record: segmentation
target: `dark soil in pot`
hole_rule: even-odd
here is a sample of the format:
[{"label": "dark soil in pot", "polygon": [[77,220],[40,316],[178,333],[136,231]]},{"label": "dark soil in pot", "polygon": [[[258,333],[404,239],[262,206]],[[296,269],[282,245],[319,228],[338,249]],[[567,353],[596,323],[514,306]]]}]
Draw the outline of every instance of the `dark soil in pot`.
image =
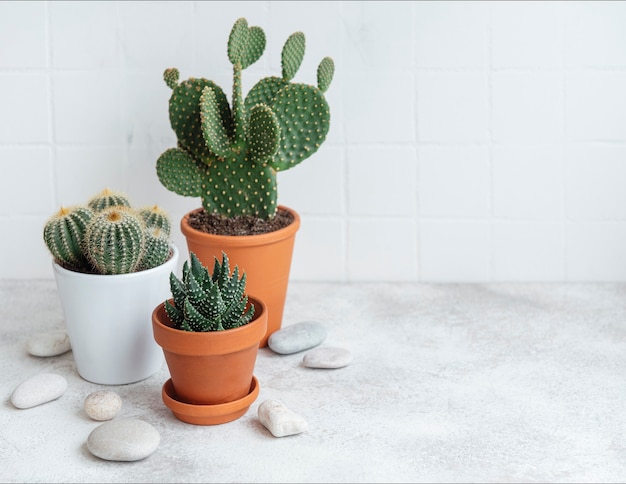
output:
[{"label": "dark soil in pot", "polygon": [[234,236],[257,235],[279,230],[291,224],[294,220],[291,214],[286,210],[279,208],[274,218],[270,219],[265,219],[252,216],[240,216],[229,218],[220,215],[207,213],[204,209],[191,213],[189,217],[189,225],[195,229],[207,233],[218,235]]}]

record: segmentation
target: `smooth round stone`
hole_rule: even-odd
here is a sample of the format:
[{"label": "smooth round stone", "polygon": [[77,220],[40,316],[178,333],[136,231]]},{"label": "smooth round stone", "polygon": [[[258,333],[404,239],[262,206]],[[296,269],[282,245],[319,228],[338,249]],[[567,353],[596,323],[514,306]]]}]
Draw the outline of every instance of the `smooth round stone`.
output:
[{"label": "smooth round stone", "polygon": [[39,357],[48,357],[60,355],[67,352],[71,349],[70,341],[67,333],[63,330],[54,330],[33,335],[27,342],[27,352],[31,355]]},{"label": "smooth round stone", "polygon": [[88,450],[95,456],[105,460],[114,461],[135,461],[143,459],[149,456],[157,449],[160,442],[160,435],[154,427],[146,422],[135,419],[119,419],[104,423],[95,428],[89,435],[87,441]]},{"label": "smooth round stone", "polygon": [[110,420],[117,416],[122,406],[122,399],[117,393],[107,390],[103,390],[99,391],[93,392],[86,397],[84,404],[85,411],[90,418],[99,421],[103,421]]},{"label": "smooth round stone", "polygon": [[303,365],[310,368],[325,369],[335,369],[344,367],[348,365],[352,362],[352,354],[349,350],[337,347],[318,347],[306,353],[303,358]]},{"label": "smooth round stone", "polygon": [[308,424],[305,419],[295,413],[278,400],[266,400],[258,406],[258,417],[260,422],[276,437],[282,437],[297,434],[308,430]]},{"label": "smooth round stone", "polygon": [[16,408],[25,409],[40,405],[55,400],[64,394],[68,386],[67,380],[63,376],[52,373],[42,373],[29,378],[16,387],[11,397],[11,402]]},{"label": "smooth round stone", "polygon": [[275,352],[281,354],[292,354],[312,348],[322,343],[326,337],[327,333],[326,329],[321,323],[313,321],[304,321],[283,328],[271,334],[268,340],[268,346]]}]

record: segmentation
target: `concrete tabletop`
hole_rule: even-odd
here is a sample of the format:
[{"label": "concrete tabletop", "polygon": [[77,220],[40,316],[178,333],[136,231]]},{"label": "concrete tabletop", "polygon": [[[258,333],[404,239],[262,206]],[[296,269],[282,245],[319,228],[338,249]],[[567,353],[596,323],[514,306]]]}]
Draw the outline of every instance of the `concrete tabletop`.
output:
[{"label": "concrete tabletop", "polygon": [[[333,370],[315,370],[302,366],[303,353],[279,356],[267,348],[260,350],[255,371],[261,387],[258,399],[241,419],[218,426],[195,426],[178,421],[161,400],[161,386],[170,377],[166,365],[154,376],[135,384],[108,387],[87,382],[77,374],[71,352],[48,358],[31,357],[24,348],[30,335],[63,327],[63,316],[53,280],[0,280],[0,365],[3,402],[0,408],[0,482],[323,482],[623,482],[626,477],[626,283],[562,283],[436,284],[414,283],[290,283],[283,325],[316,319],[329,327],[325,345],[350,349],[354,358],[349,367]],[[137,418],[152,424],[162,436],[158,449],[145,460],[129,463],[107,462],[91,455],[86,446],[87,435],[101,423],[90,419],[83,410],[84,399],[90,392],[111,389],[124,399],[120,418]],[[70,385],[61,399],[20,411],[9,402],[12,391],[24,380],[43,371],[63,374]],[[279,400],[308,421],[309,431],[280,439],[272,436],[257,420],[258,405],[269,398]]]}]

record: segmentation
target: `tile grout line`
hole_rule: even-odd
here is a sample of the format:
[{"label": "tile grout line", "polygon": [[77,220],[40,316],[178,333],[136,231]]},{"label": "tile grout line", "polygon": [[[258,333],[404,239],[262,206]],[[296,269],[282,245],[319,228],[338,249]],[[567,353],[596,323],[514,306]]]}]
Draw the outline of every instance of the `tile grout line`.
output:
[{"label": "tile grout line", "polygon": [[48,120],[47,118],[49,131],[47,145],[50,151],[50,164],[49,169],[50,179],[49,183],[54,207],[58,206],[60,203],[58,191],[57,174],[57,153],[55,141],[56,140],[54,100],[53,97],[54,92],[53,79],[53,58],[52,33],[51,2],[44,2],[46,21],[46,85],[48,100],[47,99]]},{"label": "tile grout line", "polygon": [[561,14],[558,33],[559,37],[561,54],[561,69],[562,82],[561,86],[562,92],[562,104],[561,108],[562,122],[561,161],[560,165],[561,179],[561,204],[562,202],[561,213],[560,231],[561,239],[561,267],[562,273],[561,278],[564,282],[568,280],[567,240],[567,183],[567,166],[566,159],[568,144],[567,113],[567,73],[566,66],[565,31],[566,15],[561,6]]},{"label": "tile grout line", "polygon": [[412,56],[413,89],[414,95],[413,103],[414,109],[414,127],[415,139],[414,143],[416,167],[415,182],[416,237],[415,243],[416,247],[416,281],[420,282],[424,279],[421,268],[422,250],[421,238],[422,232],[422,222],[420,198],[420,184],[421,174],[420,159],[419,118],[419,95],[420,97],[417,63],[416,57],[417,55],[417,33],[416,35],[417,15],[415,6],[413,3],[411,13],[411,23],[413,27],[411,34]]},{"label": "tile grout line", "polygon": [[[344,141],[342,148],[342,153],[343,157],[342,161],[343,165],[342,196],[341,218],[342,224],[343,245],[342,256],[343,259],[342,264],[343,268],[341,278],[343,282],[350,282],[349,271],[350,237],[349,222],[349,153],[349,144],[346,139],[347,133],[347,124],[346,117],[342,115],[342,129]],[[345,113],[345,96],[341,96],[341,111]],[[343,2],[340,2],[339,8],[342,19],[344,14]],[[345,58],[344,53],[344,48],[342,43],[341,54],[341,59]],[[344,82],[340,83],[342,93],[344,89]]]},{"label": "tile grout line", "polygon": [[487,81],[488,103],[488,115],[487,122],[488,140],[489,184],[489,216],[490,238],[488,280],[493,281],[495,280],[495,192],[494,188],[495,184],[494,174],[495,170],[494,163],[494,158],[493,103],[493,35],[493,9],[492,4],[489,4],[487,10],[487,40],[488,62]]}]

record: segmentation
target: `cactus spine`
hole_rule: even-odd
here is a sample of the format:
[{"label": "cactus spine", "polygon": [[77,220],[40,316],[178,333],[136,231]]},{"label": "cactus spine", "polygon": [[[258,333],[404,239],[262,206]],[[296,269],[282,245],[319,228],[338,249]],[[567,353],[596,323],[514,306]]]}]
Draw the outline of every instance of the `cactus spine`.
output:
[{"label": "cactus spine", "polygon": [[183,266],[182,279],[178,279],[172,272],[170,276],[170,285],[174,303],[165,302],[165,310],[177,329],[200,332],[225,330],[241,326],[250,322],[254,314],[254,305],[248,307],[248,298],[245,294],[246,280],[245,272],[239,277],[239,270],[236,266],[231,276],[227,254],[222,253],[222,264],[216,257],[212,276],[192,251],[191,256],[191,265],[186,260]]},{"label": "cactus spine", "polygon": [[330,85],[334,72],[334,63],[328,56],[322,60],[317,71],[317,86],[290,82],[300,67],[305,52],[305,38],[302,32],[293,33],[285,43],[281,55],[282,77],[267,77],[258,82],[243,100],[241,77],[242,71],[260,58],[265,48],[266,41],[264,31],[258,26],[249,27],[245,18],[235,21],[228,40],[228,57],[233,66],[232,110],[221,88],[209,80],[192,78],[179,83],[179,71],[173,67],[164,72],[164,80],[173,91],[169,101],[170,123],[178,138],[178,147],[166,150],[157,161],[157,173],[161,182],[167,189],[184,196],[201,197],[203,208],[208,212],[226,216],[251,215],[264,218],[273,218],[277,209],[277,172],[292,168],[316,152],[325,139],[330,125],[330,113],[324,94]]},{"label": "cactus spine", "polygon": [[69,269],[81,272],[104,274],[120,274],[149,269],[165,263],[170,254],[170,244],[169,239],[171,224],[168,215],[157,206],[137,211],[131,207],[126,197],[122,194],[106,190],[88,200],[86,206],[63,208],[46,222],[43,235],[45,243],[56,262]]}]

